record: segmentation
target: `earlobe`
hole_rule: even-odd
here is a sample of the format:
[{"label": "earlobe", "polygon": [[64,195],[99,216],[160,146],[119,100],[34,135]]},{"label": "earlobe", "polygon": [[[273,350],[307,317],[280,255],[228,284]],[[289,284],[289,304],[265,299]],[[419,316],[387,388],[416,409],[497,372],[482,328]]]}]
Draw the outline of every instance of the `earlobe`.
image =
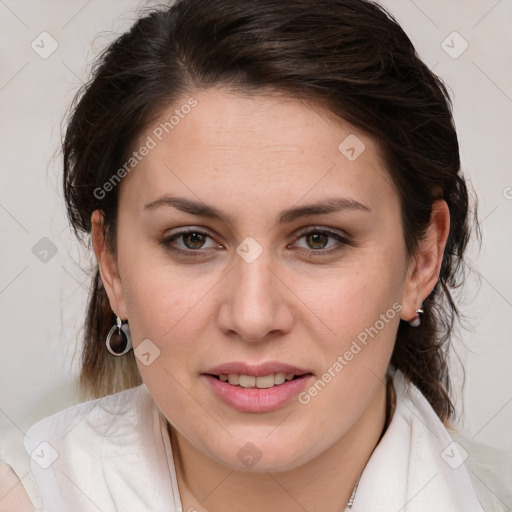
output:
[{"label": "earlobe", "polygon": [[417,317],[416,311],[425,299],[432,291],[438,281],[450,227],[450,215],[447,203],[443,200],[436,200],[432,206],[430,221],[424,237],[418,241],[418,248],[416,254],[412,257],[408,271],[402,299],[402,319],[409,321]]},{"label": "earlobe", "polygon": [[111,308],[115,314],[123,319],[127,319],[127,314],[124,302],[120,278],[115,257],[107,246],[104,234],[104,221],[103,212],[99,210],[95,210],[91,216],[91,240],[98,264],[102,281],[108,296]]}]

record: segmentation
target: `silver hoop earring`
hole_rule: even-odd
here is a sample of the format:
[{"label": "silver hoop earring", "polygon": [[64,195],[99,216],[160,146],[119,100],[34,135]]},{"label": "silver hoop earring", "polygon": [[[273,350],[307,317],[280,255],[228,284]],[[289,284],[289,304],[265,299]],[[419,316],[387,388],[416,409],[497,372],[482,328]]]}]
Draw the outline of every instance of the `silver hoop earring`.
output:
[{"label": "silver hoop earring", "polygon": [[119,316],[117,316],[117,324],[112,327],[109,332],[106,339],[106,348],[111,354],[117,357],[121,356],[127,353],[132,347],[130,331],[127,321],[123,323]]},{"label": "silver hoop earring", "polygon": [[418,308],[416,311],[416,316],[413,320],[409,321],[409,325],[412,327],[416,327],[420,326],[421,322],[421,316],[424,312],[423,308]]}]

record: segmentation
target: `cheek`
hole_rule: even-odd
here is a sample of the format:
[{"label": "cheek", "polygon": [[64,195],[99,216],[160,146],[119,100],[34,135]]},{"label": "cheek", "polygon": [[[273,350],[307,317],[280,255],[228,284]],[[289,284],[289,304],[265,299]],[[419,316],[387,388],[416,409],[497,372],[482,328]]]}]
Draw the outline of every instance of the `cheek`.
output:
[{"label": "cheek", "polygon": [[[326,391],[306,390],[304,402],[314,398],[313,408],[332,410],[336,420],[342,423],[347,419],[342,417],[348,411],[359,411],[365,398],[372,395],[380,379],[384,377],[393,350],[400,317],[401,306],[400,302],[403,277],[400,260],[396,254],[394,264],[390,265],[388,258],[374,253],[373,258],[361,258],[360,263],[336,269],[332,274],[327,274],[312,288],[310,277],[304,279],[304,302],[314,306],[315,318],[308,323],[316,328],[310,330],[309,336],[316,341],[316,358],[320,364],[318,379],[328,382]],[[324,389],[320,382],[316,388]],[[338,403],[343,403],[344,407],[337,407]]]},{"label": "cheek", "polygon": [[163,355],[169,351],[171,361],[175,361],[177,357],[193,351],[199,340],[196,332],[201,324],[200,319],[205,317],[210,313],[206,310],[209,301],[205,297],[205,292],[214,285],[214,279],[210,285],[210,280],[179,279],[175,273],[171,276],[169,272],[163,272],[153,269],[151,272],[132,277],[123,287],[125,294],[134,347],[144,339],[149,338],[158,346]]},{"label": "cheek", "polygon": [[[374,325],[386,312],[391,319],[397,316],[404,280],[403,272],[397,264],[394,268],[380,258],[362,259],[355,265],[348,265],[324,274],[321,278],[312,280],[310,276],[304,277],[301,296],[306,304],[311,305],[312,312],[322,319],[335,338],[354,338],[366,328]],[[311,282],[316,282],[315,286],[311,286]]]},{"label": "cheek", "polygon": [[186,403],[187,397],[180,394],[180,384],[187,387],[194,358],[201,353],[200,341],[203,337],[199,331],[200,325],[199,317],[205,315],[205,282],[200,280],[186,280],[168,266],[130,265],[125,272],[127,277],[123,281],[123,291],[128,314],[135,355],[149,352],[158,356],[150,359],[150,364],[146,365],[143,357],[136,357],[138,368],[143,380],[157,402],[160,398],[172,402],[164,409],[172,411],[191,406]]},{"label": "cheek", "polygon": [[[164,267],[157,268],[152,267],[143,272],[132,271],[129,278],[123,282],[123,289],[130,320],[130,326],[135,354],[148,347],[159,355],[146,365],[143,358],[136,357],[137,365],[143,380],[159,408],[164,411],[168,420],[180,430],[184,428],[189,429],[192,423],[194,431],[206,436],[206,432],[202,432],[206,422],[196,400],[192,398],[190,382],[197,371],[197,357],[202,353],[201,342],[205,337],[201,333],[201,318],[205,319],[207,303],[204,298],[207,283],[200,279],[188,280]],[[187,418],[182,427],[183,417]],[[148,339],[153,345],[148,345]],[[186,410],[188,415],[182,414]]]},{"label": "cheek", "polygon": [[123,294],[129,315],[130,323],[135,329],[134,344],[147,337],[152,337],[157,342],[164,345],[184,323],[190,323],[190,318],[200,313],[204,306],[203,301],[205,294],[214,287],[218,277],[195,266],[173,264],[162,247],[147,243],[143,243],[135,247],[127,247],[127,251],[120,261],[120,266],[123,270]]},{"label": "cheek", "polygon": [[394,346],[401,311],[400,296],[402,274],[397,265],[395,269],[374,262],[374,265],[365,265],[357,271],[337,271],[337,276],[324,280],[323,287],[310,288],[305,302],[315,305],[314,312],[329,328],[328,335],[320,335],[321,330],[326,333],[325,326],[310,334],[316,341],[316,359],[321,362],[316,378],[300,397],[300,402],[311,417],[320,417],[327,413],[331,424],[337,426],[329,431],[329,435],[336,436],[338,432],[348,429],[351,423],[360,415],[383,381]]}]

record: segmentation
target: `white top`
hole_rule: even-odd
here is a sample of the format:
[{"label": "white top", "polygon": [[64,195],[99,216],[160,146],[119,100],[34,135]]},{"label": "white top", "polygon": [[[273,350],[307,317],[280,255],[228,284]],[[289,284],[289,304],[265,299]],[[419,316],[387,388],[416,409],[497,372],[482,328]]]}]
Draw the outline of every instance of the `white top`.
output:
[{"label": "white top", "polygon": [[[144,384],[126,391],[71,407],[38,422],[29,429],[24,439],[24,449],[17,449],[15,443],[3,444],[1,456],[14,470],[22,482],[36,510],[50,512],[183,512],[177,482],[171,444],[165,421]],[[481,460],[482,445],[469,441],[454,430],[449,434],[426,399],[414,385],[408,386],[402,374],[396,371],[393,383],[397,394],[396,408],[390,425],[372,454],[361,476],[351,512],[456,512],[512,511],[512,461],[498,454],[494,469]],[[499,451],[484,447],[487,458]]]}]

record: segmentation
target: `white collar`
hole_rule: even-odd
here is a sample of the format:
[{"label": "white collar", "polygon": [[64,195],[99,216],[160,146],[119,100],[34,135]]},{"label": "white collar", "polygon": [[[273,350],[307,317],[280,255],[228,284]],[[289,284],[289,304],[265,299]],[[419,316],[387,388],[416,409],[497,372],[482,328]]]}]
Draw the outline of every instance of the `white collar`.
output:
[{"label": "white collar", "polygon": [[384,435],[372,454],[361,476],[353,504],[352,512],[452,512],[456,511],[473,512],[484,512],[475,492],[463,460],[465,452],[453,440],[429,403],[416,386],[408,384],[403,374],[398,370],[394,375],[393,382],[397,399],[393,418]]}]

